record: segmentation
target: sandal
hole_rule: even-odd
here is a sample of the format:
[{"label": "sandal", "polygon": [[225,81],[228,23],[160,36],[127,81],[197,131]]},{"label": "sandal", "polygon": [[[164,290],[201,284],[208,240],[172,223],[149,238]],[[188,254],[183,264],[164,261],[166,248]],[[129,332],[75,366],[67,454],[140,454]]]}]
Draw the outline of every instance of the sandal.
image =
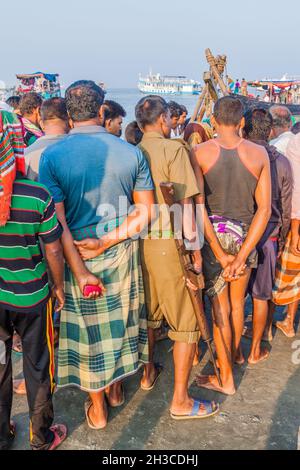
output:
[{"label": "sandal", "polygon": [[[170,410],[170,415],[172,419],[176,420],[197,419],[203,419],[214,416],[214,415],[218,413],[220,408],[219,405],[209,401],[205,400],[197,401],[199,400],[194,400],[194,404],[192,409],[190,413],[186,415],[177,415],[173,413]],[[202,404],[207,412],[205,414],[199,415],[198,413]]]},{"label": "sandal", "polygon": [[54,439],[48,450],[53,451],[57,449],[67,437],[67,428],[65,425],[61,424],[57,424],[50,427],[50,432],[51,430],[54,434]]},{"label": "sandal", "polygon": [[163,366],[161,364],[157,363],[154,364],[156,371],[156,376],[152,384],[148,387],[146,387],[141,384],[140,387],[143,391],[152,391],[154,388],[163,370]]}]

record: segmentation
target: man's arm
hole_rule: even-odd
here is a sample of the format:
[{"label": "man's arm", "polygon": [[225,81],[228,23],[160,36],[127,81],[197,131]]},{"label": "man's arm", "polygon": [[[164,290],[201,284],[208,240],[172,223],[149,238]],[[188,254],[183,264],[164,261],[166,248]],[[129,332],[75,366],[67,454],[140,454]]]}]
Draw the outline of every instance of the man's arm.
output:
[{"label": "man's arm", "polygon": [[258,182],[255,194],[255,198],[257,206],[257,210],[250,226],[248,234],[242,246],[240,251],[235,260],[224,272],[223,277],[229,280],[233,279],[241,274],[244,270],[248,256],[255,248],[264,233],[271,215],[271,179],[269,158],[265,150],[260,151],[263,165]]},{"label": "man's arm", "polygon": [[[73,238],[66,221],[64,203],[60,202],[55,205],[56,209],[57,216],[63,228],[62,241],[63,249],[65,258],[73,274],[74,275],[83,295],[85,285],[89,285],[97,286],[101,287],[102,291],[106,291],[100,279],[95,276],[89,272],[81,258],[74,244]],[[91,294],[90,298],[98,297],[100,294],[96,295]]]},{"label": "man's arm", "polygon": [[286,159],[285,163],[283,180],[281,189],[280,198],[280,204],[282,215],[282,226],[280,231],[279,240],[279,253],[281,253],[285,243],[288,233],[290,229],[291,221],[292,199],[293,183],[293,179],[292,170],[289,162]]},{"label": "man's arm", "polygon": [[60,240],[56,240],[55,242],[49,243],[44,243],[44,247],[46,260],[52,277],[53,285],[53,293],[57,300],[56,310],[61,311],[64,305],[65,299],[63,287],[64,285],[64,261],[62,245]]},{"label": "man's arm", "polygon": [[296,219],[292,219],[291,224],[291,249],[292,253],[296,256],[300,256],[300,238],[299,234],[300,224],[300,220]]},{"label": "man's arm", "polygon": [[[111,247],[119,243],[135,236],[142,232],[145,227],[147,227],[150,222],[156,215],[154,205],[155,204],[154,193],[151,189],[144,191],[133,191],[133,201],[135,205],[134,209],[127,217],[121,225],[105,235],[100,239],[86,239],[82,241],[75,241],[74,244],[78,249],[77,256],[81,255],[84,260],[95,258]],[[75,247],[74,245],[74,250],[77,251]]]}]

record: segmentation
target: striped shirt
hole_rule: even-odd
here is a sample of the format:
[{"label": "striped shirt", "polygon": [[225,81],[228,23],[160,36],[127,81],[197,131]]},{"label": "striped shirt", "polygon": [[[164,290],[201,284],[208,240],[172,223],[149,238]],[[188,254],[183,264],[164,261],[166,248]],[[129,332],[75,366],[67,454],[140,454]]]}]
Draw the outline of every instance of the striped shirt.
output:
[{"label": "striped shirt", "polygon": [[45,304],[49,297],[49,289],[46,265],[41,249],[40,240],[44,243],[51,243],[59,239],[62,234],[62,229],[56,217],[54,202],[44,185],[24,179],[18,179],[14,182],[10,219],[4,227],[0,227],[0,308],[26,313]]}]

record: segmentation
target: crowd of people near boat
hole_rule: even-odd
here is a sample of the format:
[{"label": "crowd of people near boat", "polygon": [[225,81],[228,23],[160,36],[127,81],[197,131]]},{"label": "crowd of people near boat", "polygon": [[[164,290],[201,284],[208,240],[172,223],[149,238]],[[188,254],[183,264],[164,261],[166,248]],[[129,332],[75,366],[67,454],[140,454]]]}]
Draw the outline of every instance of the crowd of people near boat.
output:
[{"label": "crowd of people near boat", "polygon": [[[94,430],[104,429],[109,423],[109,409],[126,405],[126,388],[123,381],[143,368],[140,387],[145,394],[151,392],[164,372],[162,364],[154,361],[157,340],[166,334],[174,343],[174,388],[169,417],[176,420],[209,418],[219,412],[220,404],[189,395],[189,380],[193,366],[199,363],[199,328],[187,284],[196,291],[200,288],[185,279],[177,252],[169,213],[165,215],[160,183],[173,182],[175,202],[182,209],[181,233],[193,259],[193,270],[203,277],[207,315],[212,321],[216,356],[222,384],[215,375],[196,375],[198,387],[231,396],[237,391],[233,367],[247,362],[253,366],[269,358],[275,306],[287,306],[286,318],[275,325],[288,339],[295,337],[295,321],[300,295],[300,125],[294,124],[288,107],[275,105],[268,111],[258,106],[245,111],[240,100],[230,96],[218,99],[209,120],[191,122],[185,107],[156,95],[142,97],[135,107],[136,120],[128,125],[122,138],[122,126],[126,111],[119,103],[105,99],[103,90],[92,81],[74,82],[66,91],[65,97],[43,100],[36,92],[8,99],[9,110],[0,110],[0,449],[9,449],[17,431],[11,416],[13,392],[27,395],[30,420],[30,447],[35,450],[55,450],[67,437],[67,423],[54,423],[53,394],[58,389],[70,386],[86,391],[85,413],[87,425]],[[13,381],[12,350],[23,355],[24,380]],[[245,298],[252,298],[252,328],[245,329]],[[250,356],[245,358],[241,342],[242,334],[251,339]],[[204,243],[198,228],[198,206],[201,210]],[[53,363],[57,346],[57,369]]]}]

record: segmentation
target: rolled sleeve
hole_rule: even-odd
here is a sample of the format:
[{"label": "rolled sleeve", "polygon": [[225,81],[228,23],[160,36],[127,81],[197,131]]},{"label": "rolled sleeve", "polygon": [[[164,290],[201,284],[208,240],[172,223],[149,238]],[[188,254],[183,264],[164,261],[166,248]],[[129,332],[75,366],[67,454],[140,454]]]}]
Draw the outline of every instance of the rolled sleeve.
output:
[{"label": "rolled sleeve", "polygon": [[39,181],[46,186],[53,198],[55,203],[63,202],[65,198],[64,194],[58,181],[55,170],[52,164],[51,159],[48,155],[47,151],[42,154],[39,167]]},{"label": "rolled sleeve", "polygon": [[144,155],[140,149],[137,149],[138,155],[137,153],[138,161],[138,167],[136,179],[134,189],[134,191],[149,191],[154,189],[154,185],[152,179],[150,169],[147,161]]}]

